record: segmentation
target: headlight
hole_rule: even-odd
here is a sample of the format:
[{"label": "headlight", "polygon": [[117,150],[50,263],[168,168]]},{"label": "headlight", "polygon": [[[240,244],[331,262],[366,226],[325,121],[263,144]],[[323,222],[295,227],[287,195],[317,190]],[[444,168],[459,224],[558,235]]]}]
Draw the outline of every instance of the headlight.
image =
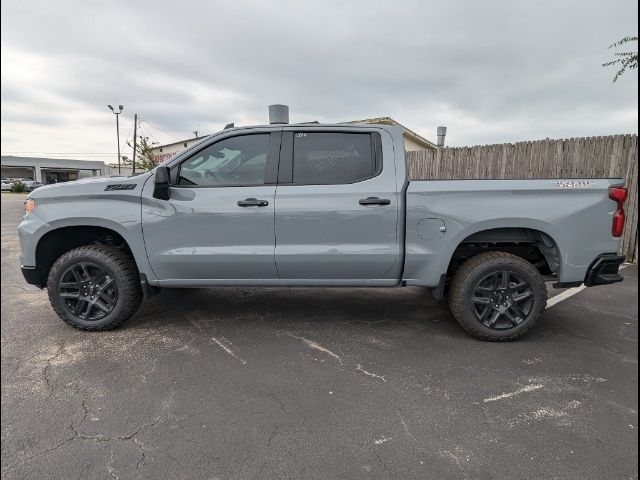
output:
[{"label": "headlight", "polygon": [[27,214],[32,213],[35,208],[35,201],[33,198],[29,198],[25,201],[24,206],[25,204],[25,213]]}]

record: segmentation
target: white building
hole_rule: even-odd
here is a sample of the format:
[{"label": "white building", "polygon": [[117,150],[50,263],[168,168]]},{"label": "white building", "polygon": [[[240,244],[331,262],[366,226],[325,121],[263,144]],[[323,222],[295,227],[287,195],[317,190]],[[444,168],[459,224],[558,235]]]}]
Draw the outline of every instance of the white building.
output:
[{"label": "white building", "polygon": [[413,151],[431,149],[437,149],[436,144],[423,137],[412,130],[406,127],[390,117],[377,117],[373,118],[346,122],[344,123],[357,124],[381,124],[401,127],[403,130],[403,135],[405,143],[405,151]]},{"label": "white building", "polygon": [[200,136],[164,145],[157,146],[151,150],[154,156],[154,162],[159,164],[172,157],[183,150],[202,140],[205,136]]}]

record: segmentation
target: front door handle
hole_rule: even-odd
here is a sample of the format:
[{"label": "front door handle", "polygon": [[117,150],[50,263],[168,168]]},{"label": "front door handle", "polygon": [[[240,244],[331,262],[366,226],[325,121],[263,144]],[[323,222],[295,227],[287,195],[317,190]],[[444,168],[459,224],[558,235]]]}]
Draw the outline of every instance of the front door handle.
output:
[{"label": "front door handle", "polygon": [[390,199],[383,199],[376,197],[367,197],[367,198],[359,200],[359,204],[362,205],[388,205],[391,203]]},{"label": "front door handle", "polygon": [[242,200],[237,202],[237,205],[241,207],[250,207],[254,206],[261,207],[268,206],[270,203],[266,200],[261,200],[254,198],[248,198],[244,200]]}]

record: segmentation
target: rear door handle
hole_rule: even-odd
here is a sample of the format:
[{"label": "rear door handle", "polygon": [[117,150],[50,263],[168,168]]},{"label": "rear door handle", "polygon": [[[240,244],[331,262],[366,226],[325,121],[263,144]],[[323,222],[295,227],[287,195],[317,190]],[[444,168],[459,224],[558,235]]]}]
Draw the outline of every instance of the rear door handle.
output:
[{"label": "rear door handle", "polygon": [[367,197],[367,198],[359,200],[359,204],[362,205],[388,205],[391,203],[390,199],[383,199],[376,197]]},{"label": "rear door handle", "polygon": [[242,200],[237,202],[237,205],[241,207],[250,207],[254,206],[261,207],[268,206],[270,203],[266,200],[261,200],[254,198],[248,198],[244,200]]}]

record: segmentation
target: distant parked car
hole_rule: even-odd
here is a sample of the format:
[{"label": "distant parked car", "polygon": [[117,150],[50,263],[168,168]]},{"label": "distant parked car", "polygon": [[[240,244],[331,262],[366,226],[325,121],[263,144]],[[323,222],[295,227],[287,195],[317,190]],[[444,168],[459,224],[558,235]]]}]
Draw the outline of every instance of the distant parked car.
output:
[{"label": "distant parked car", "polygon": [[34,180],[24,178],[26,179],[12,179],[9,181],[2,180],[2,191],[12,191],[14,186],[20,185],[24,186],[24,190],[13,190],[14,191],[22,191],[31,192],[36,189],[42,186],[43,184]]},{"label": "distant parked car", "polygon": [[31,180],[26,180],[21,182],[25,185],[27,191],[30,192],[44,185],[40,182],[35,181]]}]

